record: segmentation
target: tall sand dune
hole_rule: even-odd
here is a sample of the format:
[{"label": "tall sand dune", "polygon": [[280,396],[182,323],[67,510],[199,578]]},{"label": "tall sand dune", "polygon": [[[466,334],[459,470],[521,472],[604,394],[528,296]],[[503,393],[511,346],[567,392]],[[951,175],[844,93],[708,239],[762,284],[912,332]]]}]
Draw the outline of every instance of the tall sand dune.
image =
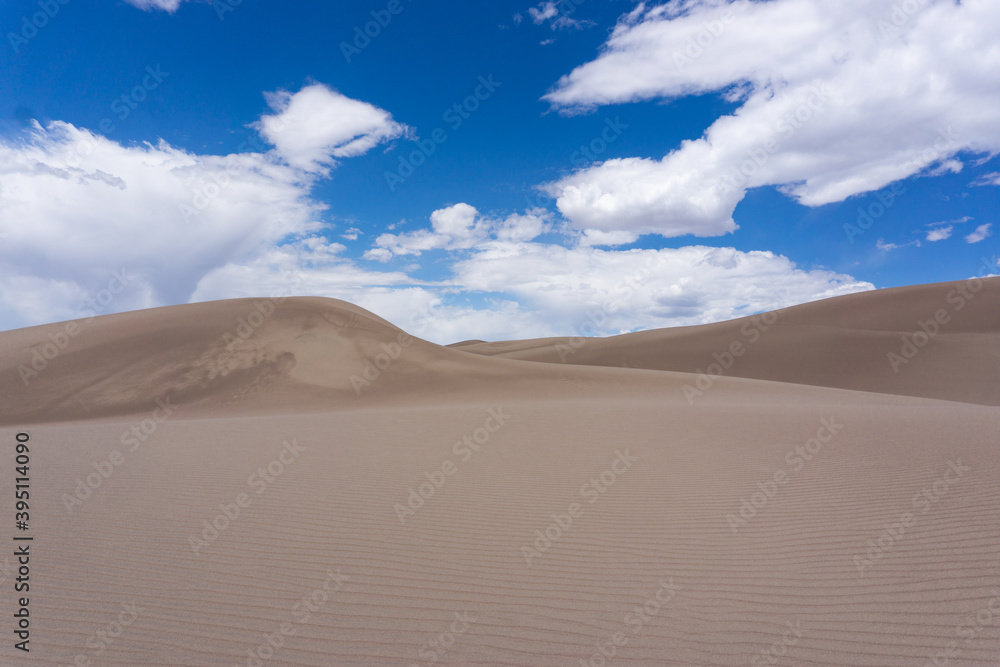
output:
[{"label": "tall sand dune", "polygon": [[[9,457],[0,474],[0,490],[14,514],[15,446],[22,439],[30,457],[30,530],[7,532],[34,540],[8,543],[0,614],[9,621],[0,661],[4,665],[867,665],[1000,665],[1000,319],[1000,279],[985,279],[973,294],[967,281],[839,297],[734,322],[600,338],[437,345],[418,339],[353,304],[318,298],[236,300],[150,310],[0,333],[0,435]],[[30,544],[30,653],[16,649],[16,545]],[[939,328],[904,351],[905,339],[937,316]],[[962,309],[950,294],[968,291]]]}]

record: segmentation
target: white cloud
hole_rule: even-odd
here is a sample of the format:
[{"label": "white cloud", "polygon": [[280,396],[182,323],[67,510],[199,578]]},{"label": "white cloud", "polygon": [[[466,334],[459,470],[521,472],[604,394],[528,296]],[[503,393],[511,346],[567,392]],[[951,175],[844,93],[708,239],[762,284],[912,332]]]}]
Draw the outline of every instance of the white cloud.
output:
[{"label": "white cloud", "polygon": [[934,228],[927,232],[926,240],[930,242],[934,242],[947,239],[952,235],[954,227],[951,225],[946,225],[946,226]]},{"label": "white cloud", "polygon": [[948,174],[960,173],[964,167],[964,165],[959,159],[948,159],[943,161],[935,167],[926,172],[926,176],[938,176]]},{"label": "white cloud", "polygon": [[[432,212],[428,229],[379,236],[367,257],[384,260],[436,249],[463,250],[444,265],[444,277],[434,282],[413,279],[406,271],[372,271],[345,257],[345,246],[322,237],[324,207],[310,196],[319,173],[307,170],[363,149],[346,147],[356,140],[354,135],[332,142],[330,132],[317,134],[321,152],[290,152],[280,136],[275,151],[221,156],[200,155],[163,143],[126,146],[60,121],[44,127],[36,123],[22,136],[0,143],[0,317],[8,328],[82,316],[84,303],[106,286],[117,271],[128,276],[128,287],[101,311],[111,312],[208,299],[310,294],[340,298],[356,303],[425,338],[444,343],[470,338],[496,339],[571,334],[592,312],[600,312],[599,333],[715,321],[828,296],[872,288],[866,283],[826,271],[805,271],[773,253],[702,247],[655,250],[606,251],[592,246],[634,241],[632,232],[591,230],[573,236],[579,243],[574,249],[536,240],[553,229],[551,214],[540,208],[497,218],[462,202]],[[361,232],[348,228],[347,237]]]},{"label": "white cloud", "polygon": [[871,284],[825,270],[804,271],[786,258],[766,252],[695,246],[674,249],[613,251],[582,246],[572,249],[544,243],[507,243],[496,241],[484,245],[482,250],[454,264],[454,282],[465,289],[515,295],[522,308],[535,312],[564,336],[567,326],[577,327],[589,319],[598,319],[597,332],[611,334],[637,329],[709,323],[794,304],[874,288]]},{"label": "white cloud", "polygon": [[1000,172],[992,172],[981,177],[972,183],[973,185],[980,186],[992,185],[995,186],[1000,186]]},{"label": "white cloud", "polygon": [[160,9],[171,13],[177,10],[183,0],[125,0],[130,4],[144,10]]},{"label": "white cloud", "polygon": [[825,270],[804,271],[784,257],[768,252],[744,252],[733,249],[697,246],[674,249],[614,251],[582,246],[571,248],[540,242],[499,240],[492,235],[449,266],[449,274],[437,282],[415,281],[403,272],[366,271],[340,255],[344,247],[313,238],[272,248],[250,259],[213,270],[201,280],[191,300],[278,295],[293,293],[336,297],[362,306],[414,334],[441,344],[474,338],[492,340],[579,334],[584,323],[596,322],[596,334],[614,334],[629,330],[709,323],[804,302],[874,288],[871,284]]},{"label": "white cloud", "polygon": [[582,170],[544,188],[547,193],[556,198],[558,209],[576,228],[610,232],[628,232],[634,235],[656,233],[668,237],[690,234],[701,236],[718,236],[735,231],[738,227],[732,218],[732,213],[742,196],[742,192],[717,188],[716,182],[698,168],[705,151],[694,149],[675,152],[661,162],[640,158],[611,159],[598,166]]},{"label": "white cloud", "polygon": [[617,25],[599,57],[562,78],[545,99],[566,112],[588,110],[600,105],[718,93],[742,105],[731,115],[718,118],[700,138],[686,142],[660,160],[644,158],[616,159],[585,169],[548,186],[562,212],[580,229],[629,230],[638,233],[717,235],[733,230],[732,213],[749,188],[773,185],[806,206],[818,206],[877,189],[928,169],[955,173],[961,166],[954,156],[963,150],[978,153],[1000,152],[1000,128],[985,110],[1000,107],[1000,12],[990,0],[929,0],[911,14],[894,15],[894,0],[774,0],[770,2],[687,0],[647,9],[642,5]]},{"label": "white cloud", "polygon": [[[581,29],[595,25],[590,21],[575,19],[569,15],[576,12],[576,4],[572,2],[562,2],[558,4],[548,0],[528,9],[529,14],[536,25],[540,25],[548,21],[552,30],[573,29]],[[564,11],[567,7],[571,11]],[[560,6],[564,9],[561,12]]]},{"label": "white cloud", "polygon": [[353,241],[358,239],[359,235],[362,235],[363,233],[360,229],[353,227],[346,230],[341,236],[344,239]]},{"label": "white cloud", "polygon": [[467,250],[491,237],[508,241],[530,241],[549,229],[549,213],[543,209],[535,209],[524,214],[513,214],[502,220],[481,217],[475,208],[465,203],[459,203],[452,206],[434,211],[430,217],[432,225],[430,230],[424,229],[402,234],[383,233],[376,240],[376,246],[365,253],[365,259],[388,262],[394,256],[417,255],[429,250]]},{"label": "white cloud", "polygon": [[528,11],[533,21],[537,26],[543,23],[547,20],[555,17],[558,15],[558,11],[554,2],[544,2],[535,7],[529,8]]},{"label": "white cloud", "polygon": [[965,237],[966,242],[970,244],[977,243],[991,236],[991,223],[989,223],[978,226],[974,232]]},{"label": "white cloud", "polygon": [[359,303],[372,289],[382,290],[397,286],[411,286],[416,283],[402,272],[374,272],[363,269],[340,255],[345,249],[343,245],[313,236],[293,242],[261,248],[259,252],[239,261],[230,262],[209,271],[199,281],[190,298],[192,302],[228,298],[292,295],[326,295]]},{"label": "white cloud", "polygon": [[266,94],[267,103],[276,114],[263,116],[254,126],[264,138],[274,145],[277,153],[293,166],[311,172],[325,173],[327,168],[336,164],[336,159],[361,155],[377,145],[407,133],[409,128],[392,120],[391,114],[370,104],[347,97],[321,84],[312,84],[293,94],[283,90]]},{"label": "white cloud", "polygon": [[[916,246],[920,248],[921,244],[919,240],[912,241],[904,244],[898,244],[887,242],[883,239],[880,238],[876,243],[876,247],[880,250],[886,252],[910,246]],[[928,240],[936,240],[932,239],[928,238]]]},{"label": "white cloud", "polygon": [[[32,277],[49,283],[54,294],[46,301],[54,319],[80,308],[79,294],[98,290],[121,266],[142,273],[113,306],[119,310],[187,301],[199,271],[290,234],[310,232],[319,228],[318,215],[324,207],[308,198],[310,184],[302,180],[300,173],[266,155],[251,153],[223,157],[194,155],[164,143],[128,147],[60,121],[41,128],[37,123],[18,141],[0,143],[2,190],[0,217],[8,237],[0,247],[0,293],[6,295],[7,306],[22,315],[22,321],[36,323],[41,305],[13,287]],[[135,294],[145,294],[141,301],[129,300]]]},{"label": "white cloud", "polygon": [[493,227],[494,237],[501,241],[522,242],[530,241],[550,230],[549,220],[550,214],[543,209],[535,209],[524,214],[512,214]]},{"label": "white cloud", "polygon": [[464,203],[460,203],[450,207],[434,211],[430,216],[434,232],[438,235],[461,239],[466,239],[471,236],[478,212],[474,207]]},{"label": "white cloud", "polygon": [[[317,175],[296,168],[330,163],[323,155],[354,156],[391,131],[391,124],[358,121],[385,118],[373,107],[335,94],[319,86],[309,86],[304,97],[288,96],[282,111],[319,123],[311,132],[290,126],[272,136],[280,148],[268,153],[241,153],[225,156],[199,155],[163,143],[127,146],[64,122],[53,122],[44,127],[36,122],[18,137],[0,141],[0,264],[0,316],[9,328],[78,317],[87,312],[86,300],[102,291],[117,270],[131,276],[127,288],[99,311],[110,312],[187,302],[205,274],[256,255],[290,237],[312,237],[324,227],[320,216],[327,207],[310,197]],[[333,102],[333,109],[349,109],[348,120],[334,113],[330,123],[323,122],[324,100]]]},{"label": "white cloud", "polygon": [[629,244],[637,240],[637,236],[634,233],[626,231],[613,231],[609,232],[598,230],[589,229],[582,232],[578,243],[583,246],[593,246],[608,245],[613,246]]}]

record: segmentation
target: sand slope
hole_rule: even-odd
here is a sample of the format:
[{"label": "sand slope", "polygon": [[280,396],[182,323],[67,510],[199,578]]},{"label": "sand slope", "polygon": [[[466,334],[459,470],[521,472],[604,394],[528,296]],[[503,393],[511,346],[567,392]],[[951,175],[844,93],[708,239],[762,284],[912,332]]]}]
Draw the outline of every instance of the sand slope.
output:
[{"label": "sand slope", "polygon": [[[724,375],[961,401],[995,406],[1000,405],[1000,307],[1000,277],[890,289],[838,297],[736,320],[708,325],[647,331],[601,339],[541,339],[521,341],[460,344],[459,350],[491,356],[556,363],[626,367],[704,373],[737,343],[742,351],[724,371]],[[917,347],[928,331],[936,332],[923,347]],[[889,362],[889,353],[898,354],[904,361]],[[903,355],[912,349],[918,350],[911,360]]]},{"label": "sand slope", "polygon": [[[0,648],[0,664],[191,665],[754,665],[928,665],[991,665],[1000,657],[1000,414],[995,399],[997,281],[992,281],[894,377],[882,340],[933,314],[950,287],[928,286],[841,298],[789,309],[718,380],[692,398],[697,375],[659,368],[721,350],[743,336],[737,322],[696,328],[715,337],[668,330],[584,343],[562,364],[511,358],[518,344],[495,345],[489,357],[482,342],[447,348],[413,338],[365,310],[330,299],[288,299],[265,318],[259,300],[235,300],[102,317],[88,322],[26,387],[16,369],[65,324],[0,333],[0,438],[10,446],[18,430],[29,433],[32,450],[32,652],[16,652],[10,637]],[[263,313],[247,338],[230,347],[225,336],[255,311]],[[0,470],[0,493],[13,495],[13,456]],[[523,354],[553,352],[550,342],[522,343]],[[12,619],[14,594],[0,595],[0,614]],[[8,556],[1,575],[9,592],[14,564]]]}]

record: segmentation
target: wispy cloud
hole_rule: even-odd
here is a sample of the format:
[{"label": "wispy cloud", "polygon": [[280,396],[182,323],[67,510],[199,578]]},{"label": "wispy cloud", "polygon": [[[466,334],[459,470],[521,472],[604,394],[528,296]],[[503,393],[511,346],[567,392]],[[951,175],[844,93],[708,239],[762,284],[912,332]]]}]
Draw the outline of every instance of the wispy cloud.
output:
[{"label": "wispy cloud", "polygon": [[970,244],[977,243],[991,236],[991,223],[989,223],[978,226],[974,232],[965,237],[966,242]]},{"label": "wispy cloud", "polygon": [[915,240],[908,243],[898,244],[887,242],[883,239],[878,239],[876,246],[879,250],[887,252],[910,246],[920,247],[921,245],[920,240]]},{"label": "wispy cloud", "polygon": [[992,172],[981,177],[974,181],[972,185],[979,186],[1000,186],[1000,172]]},{"label": "wispy cloud", "polygon": [[955,226],[963,224],[974,219],[970,216],[964,216],[960,218],[935,222],[926,224],[926,227],[930,228],[926,233],[926,241],[933,242],[945,240],[951,237],[954,231]]},{"label": "wispy cloud", "polygon": [[160,9],[171,13],[177,10],[183,0],[125,0],[130,4],[141,9],[145,10]]},{"label": "wispy cloud", "polygon": [[[568,15],[576,11],[576,4],[572,2],[562,2],[558,4],[551,1],[545,1],[534,7],[528,9],[529,14],[536,25],[540,25],[547,22],[552,30],[574,29],[578,30],[595,25],[592,21],[575,19]],[[571,11],[564,11],[567,6]]]}]

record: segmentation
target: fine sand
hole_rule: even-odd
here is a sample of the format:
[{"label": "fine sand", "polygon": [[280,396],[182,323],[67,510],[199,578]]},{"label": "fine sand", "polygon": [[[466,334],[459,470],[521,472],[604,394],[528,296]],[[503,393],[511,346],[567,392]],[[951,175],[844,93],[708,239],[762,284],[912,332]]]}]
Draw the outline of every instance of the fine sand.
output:
[{"label": "fine sand", "polygon": [[[5,620],[1,665],[723,665],[998,665],[1000,653],[1000,278],[859,293],[720,324],[643,332],[602,339],[551,339],[439,346],[416,338],[357,306],[324,298],[237,300],[163,308],[0,333],[0,488],[7,517],[0,610]],[[15,446],[19,436],[30,448],[30,530],[15,530]],[[19,597],[29,597],[30,653],[15,649]],[[16,593],[18,546],[30,544],[30,592]]]}]

